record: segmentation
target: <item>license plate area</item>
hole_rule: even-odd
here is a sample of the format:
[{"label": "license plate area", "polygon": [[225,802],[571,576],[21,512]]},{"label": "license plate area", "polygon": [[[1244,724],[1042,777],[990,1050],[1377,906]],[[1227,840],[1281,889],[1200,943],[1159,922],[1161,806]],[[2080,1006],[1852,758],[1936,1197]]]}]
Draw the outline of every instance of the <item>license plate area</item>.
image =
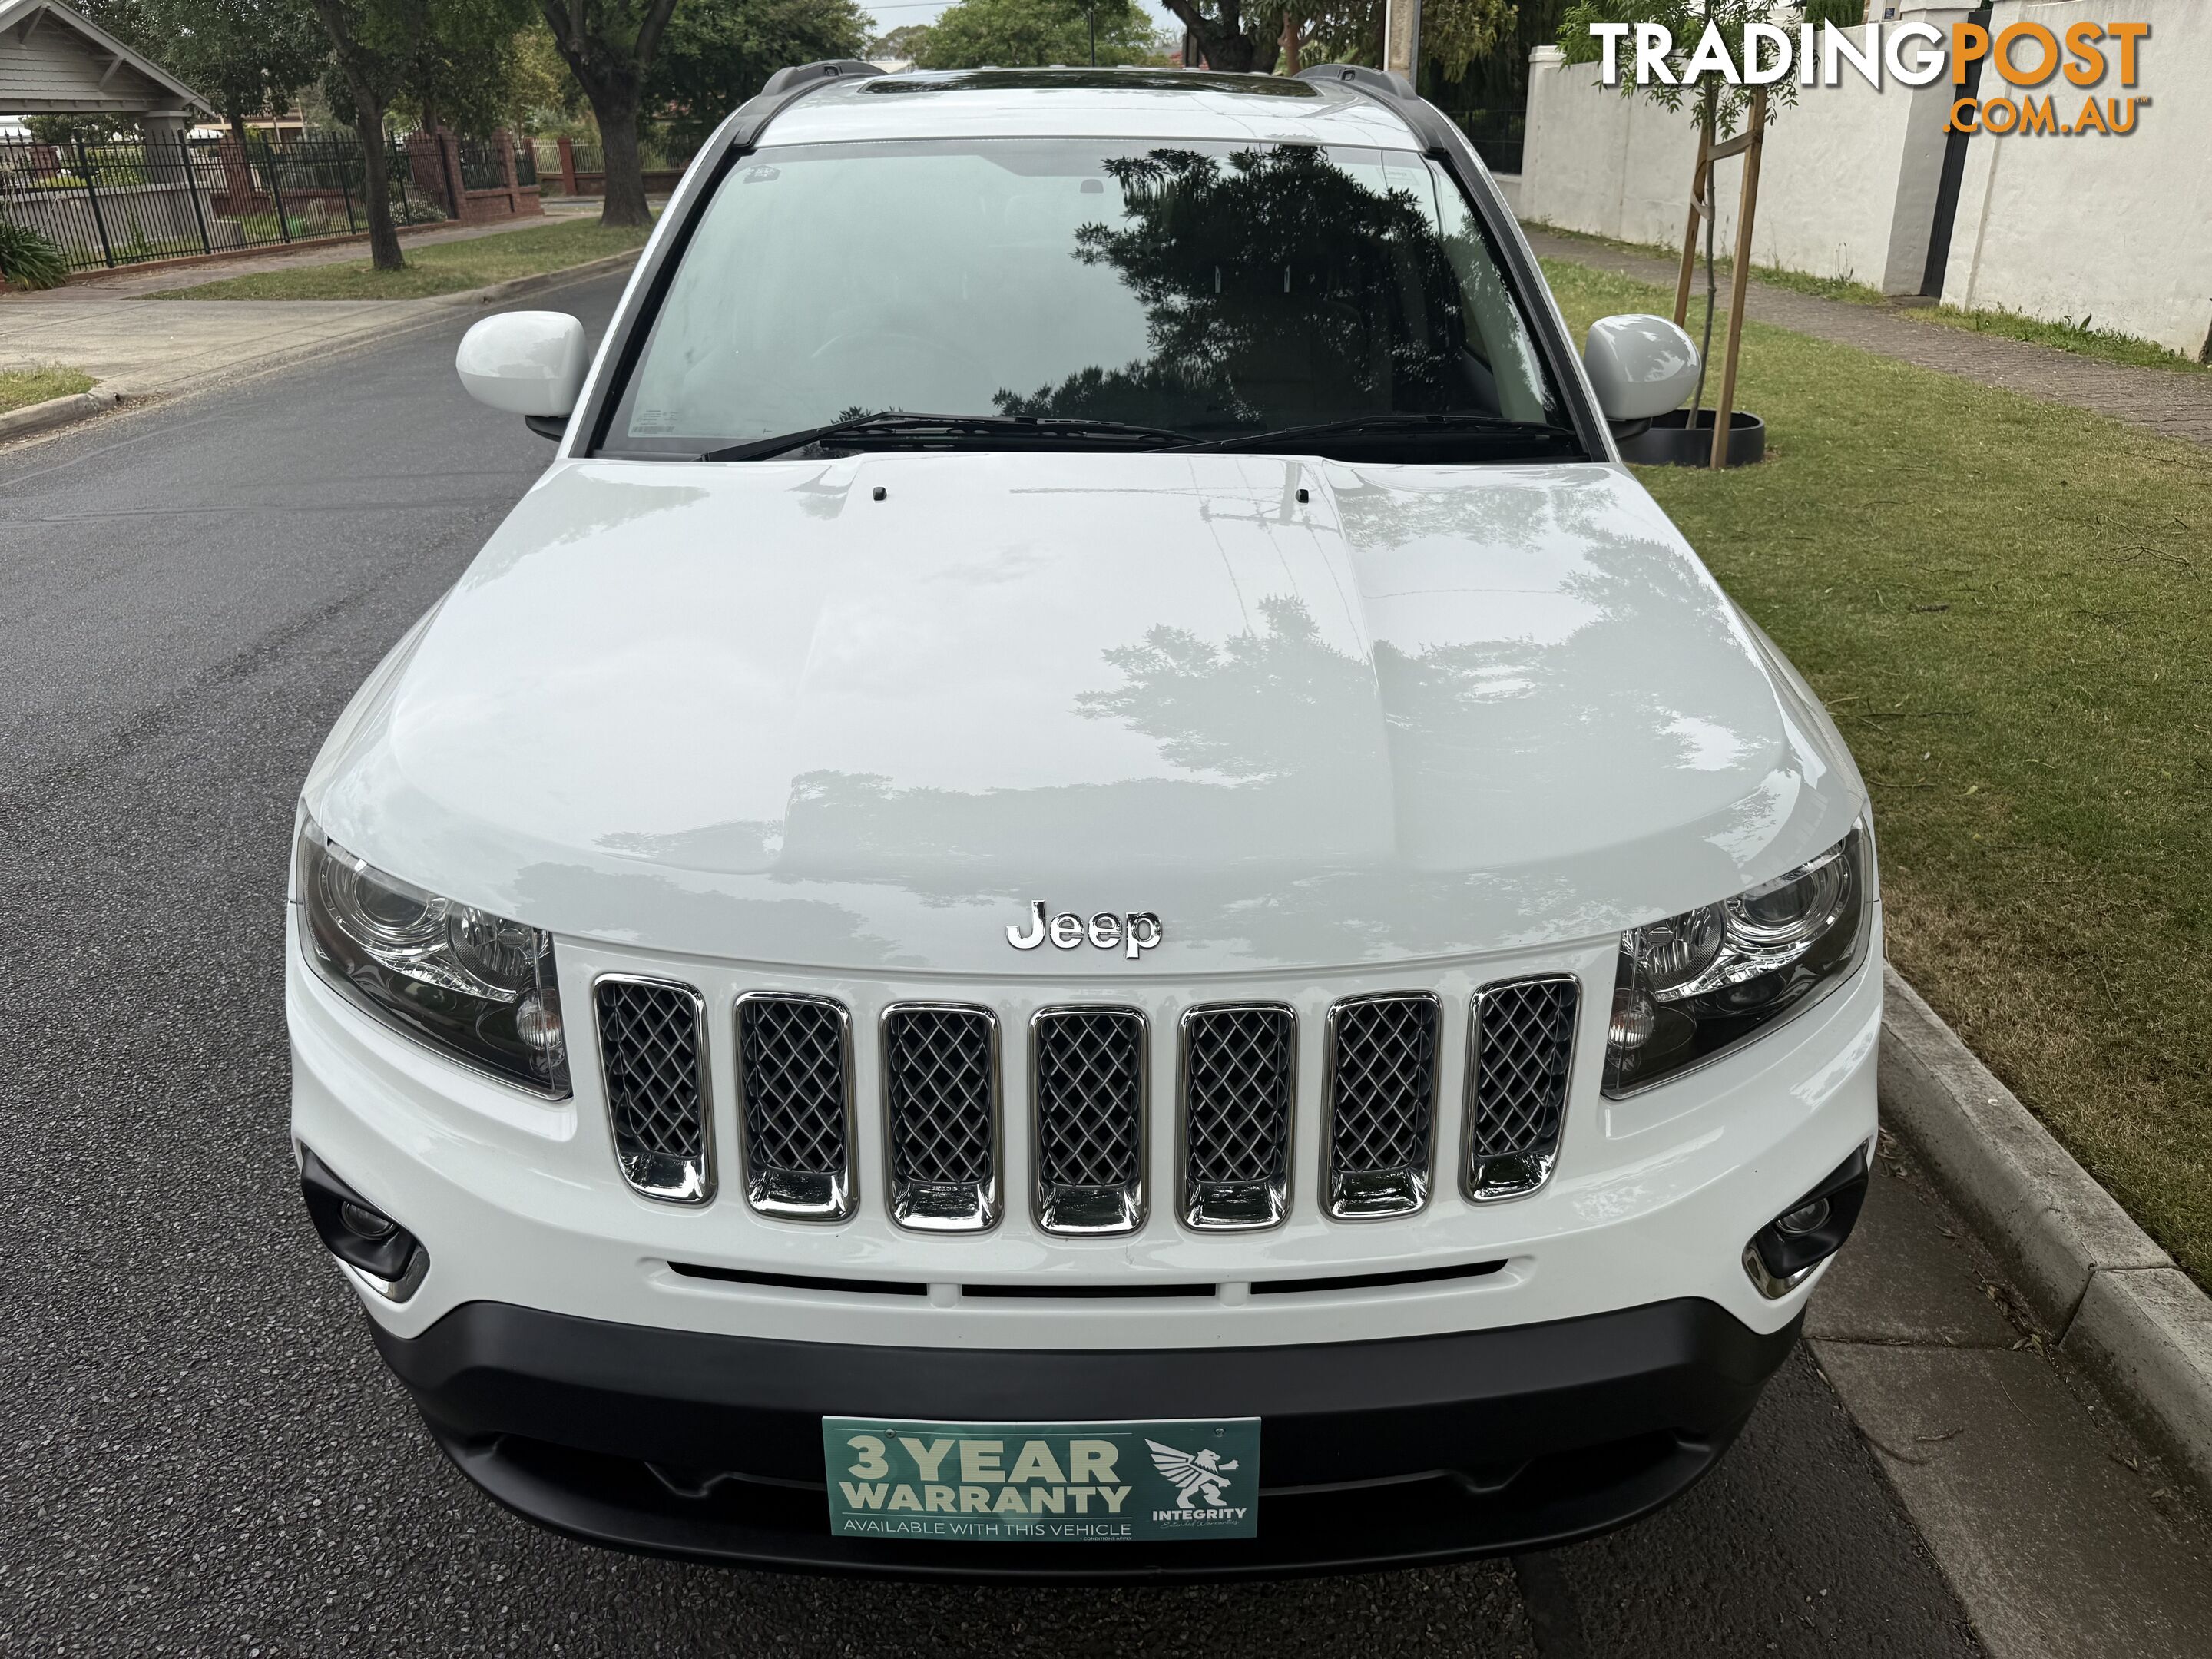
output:
[{"label": "license plate area", "polygon": [[831,1533],[836,1536],[945,1542],[1161,1542],[1256,1537],[1261,1422],[1258,1418],[1079,1422],[975,1423],[824,1417],[822,1421]]}]

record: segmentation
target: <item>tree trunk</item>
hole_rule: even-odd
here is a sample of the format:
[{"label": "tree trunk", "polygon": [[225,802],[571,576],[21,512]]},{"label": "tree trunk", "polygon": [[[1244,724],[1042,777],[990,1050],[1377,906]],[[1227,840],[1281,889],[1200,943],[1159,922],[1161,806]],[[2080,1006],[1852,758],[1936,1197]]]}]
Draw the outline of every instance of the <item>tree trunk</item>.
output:
[{"label": "tree trunk", "polygon": [[1223,0],[1218,18],[1203,16],[1192,0],[1165,0],[1168,9],[1198,38],[1206,65],[1211,70],[1236,73],[1273,73],[1283,48],[1282,37],[1271,32],[1257,41],[1244,31],[1241,0]]},{"label": "tree trunk", "polygon": [[1291,76],[1297,76],[1302,69],[1301,58],[1300,20],[1295,13],[1285,10],[1279,50],[1282,72]]},{"label": "tree trunk", "polygon": [[643,228],[652,223],[643,179],[637,128],[637,100],[634,92],[601,92],[590,94],[600,131],[604,170],[603,227]]},{"label": "tree trunk", "polygon": [[378,271],[403,270],[405,264],[391,210],[388,155],[385,144],[383,112],[371,94],[357,85],[353,88],[356,110],[356,130],[362,151],[364,165],[364,196],[372,267]]}]

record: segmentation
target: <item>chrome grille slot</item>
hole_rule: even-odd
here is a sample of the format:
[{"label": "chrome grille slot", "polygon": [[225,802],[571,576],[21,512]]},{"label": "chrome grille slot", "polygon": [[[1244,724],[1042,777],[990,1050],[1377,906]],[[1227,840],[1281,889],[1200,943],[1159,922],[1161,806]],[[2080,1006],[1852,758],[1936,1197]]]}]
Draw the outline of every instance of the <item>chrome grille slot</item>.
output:
[{"label": "chrome grille slot", "polygon": [[1466,1194],[1478,1202],[1518,1196],[1534,1191],[1548,1179],[1555,1161],[1563,1127],[1578,1008],[1578,984],[1572,977],[1561,975],[1498,983],[1480,988],[1473,1000],[1469,1038]]},{"label": "chrome grille slot", "polygon": [[1275,1225],[1286,1213],[1291,1111],[1295,1093],[1296,1019],[1291,1009],[1279,1005],[1241,1005],[1192,1009],[1181,1020],[1181,1081],[1184,1144],[1181,1204],[1185,1224],[1201,1230],[1256,1229]]},{"label": "chrome grille slot", "polygon": [[988,1009],[934,1005],[894,1005],[883,1016],[884,1092],[892,1212],[900,1224],[922,1231],[982,1231],[998,1220],[998,1030],[996,1019]]},{"label": "chrome grille slot", "polygon": [[1419,1209],[1427,1197],[1436,1091],[1439,1002],[1432,994],[1404,993],[1350,999],[1334,1005],[1328,1016],[1327,1082],[1329,1155],[1326,1199],[1331,1214],[1341,1218],[1406,1213]]},{"label": "chrome grille slot", "polygon": [[1110,1233],[1135,1230],[1143,1218],[1143,1121],[1146,1074],[1146,1022],[1141,1012],[1121,1008],[1062,1008],[1041,1011],[1031,1020],[1037,1220],[1046,1231],[1072,1233]]},{"label": "chrome grille slot", "polygon": [[598,979],[594,989],[603,1077],[618,1164],[628,1184],[656,1199],[694,1204],[708,1202],[714,1192],[703,999],[688,984],[611,974]]},{"label": "chrome grille slot", "polygon": [[749,1202],[763,1213],[799,1219],[841,1219],[853,1212],[849,1021],[842,1006],[827,999],[781,993],[749,993],[737,999],[736,1018],[740,1110]]}]

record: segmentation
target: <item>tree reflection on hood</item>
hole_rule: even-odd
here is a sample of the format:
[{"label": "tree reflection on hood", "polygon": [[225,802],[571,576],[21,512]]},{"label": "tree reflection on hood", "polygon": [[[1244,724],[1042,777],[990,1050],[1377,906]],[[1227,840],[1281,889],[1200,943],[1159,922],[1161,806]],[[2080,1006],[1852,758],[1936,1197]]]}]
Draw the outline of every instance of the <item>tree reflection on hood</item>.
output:
[{"label": "tree reflection on hood", "polygon": [[1079,228],[1073,257],[1086,264],[1111,266],[1147,308],[1150,358],[1119,368],[1086,368],[1027,397],[1003,389],[994,398],[1003,414],[1166,422],[1190,430],[1337,419],[1370,413],[1427,413],[1492,406],[1475,391],[1480,378],[1449,248],[1409,188],[1376,191],[1312,146],[1282,146],[1218,155],[1168,147],[1103,163],[1123,194],[1124,222]]}]

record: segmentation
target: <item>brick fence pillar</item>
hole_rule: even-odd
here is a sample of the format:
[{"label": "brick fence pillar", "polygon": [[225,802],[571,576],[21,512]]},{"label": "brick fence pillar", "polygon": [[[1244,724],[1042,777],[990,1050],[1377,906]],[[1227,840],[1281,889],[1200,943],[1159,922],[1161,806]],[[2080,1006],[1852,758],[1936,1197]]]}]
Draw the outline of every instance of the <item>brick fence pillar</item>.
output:
[{"label": "brick fence pillar", "polygon": [[574,146],[571,137],[562,134],[556,139],[562,183],[563,194],[573,198],[578,194]]}]

